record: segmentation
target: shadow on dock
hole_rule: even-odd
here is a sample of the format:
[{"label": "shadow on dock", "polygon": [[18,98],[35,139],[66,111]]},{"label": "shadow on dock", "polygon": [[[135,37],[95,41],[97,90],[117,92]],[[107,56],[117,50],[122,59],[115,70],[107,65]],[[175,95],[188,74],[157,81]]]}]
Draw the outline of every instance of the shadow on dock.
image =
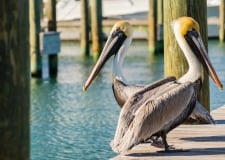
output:
[{"label": "shadow on dock", "polygon": [[142,158],[151,157],[156,157],[167,156],[165,157],[174,156],[193,156],[210,155],[220,155],[220,154],[224,155],[225,147],[219,147],[221,148],[216,147],[214,148],[197,148],[184,151],[180,152],[173,152],[172,154],[167,152],[163,152],[147,153],[136,153],[130,154],[126,156],[123,156],[127,158],[128,158],[127,156],[131,157],[129,158],[135,157],[135,158],[140,157],[138,158],[144,157]]},{"label": "shadow on dock", "polygon": [[216,142],[225,141],[225,135],[223,136],[214,136],[200,137],[195,137],[185,138],[181,138],[181,140],[189,141],[204,142]]}]

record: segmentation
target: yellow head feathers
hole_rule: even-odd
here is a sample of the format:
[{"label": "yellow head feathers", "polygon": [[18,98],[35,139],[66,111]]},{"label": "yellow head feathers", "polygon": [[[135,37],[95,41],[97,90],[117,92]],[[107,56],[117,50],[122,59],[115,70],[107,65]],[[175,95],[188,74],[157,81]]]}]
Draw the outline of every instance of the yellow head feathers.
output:
[{"label": "yellow head feathers", "polygon": [[179,23],[180,27],[179,26],[180,30],[181,35],[185,36],[184,35],[188,32],[187,31],[194,29],[198,32],[200,32],[200,28],[199,25],[193,18],[189,17],[181,17],[177,19],[173,22],[175,23]]},{"label": "yellow head feathers", "polygon": [[132,27],[129,22],[125,21],[119,21],[115,23],[112,29],[111,33],[115,31],[116,29],[120,29],[121,30],[125,33],[127,37],[131,36],[133,31],[132,32]]}]

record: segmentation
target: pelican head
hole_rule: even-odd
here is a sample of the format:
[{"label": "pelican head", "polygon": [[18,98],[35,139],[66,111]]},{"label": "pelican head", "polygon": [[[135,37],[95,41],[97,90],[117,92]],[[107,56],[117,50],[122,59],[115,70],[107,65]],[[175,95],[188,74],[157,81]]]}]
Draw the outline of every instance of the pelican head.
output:
[{"label": "pelican head", "polygon": [[200,33],[200,29],[199,25],[193,18],[189,17],[180,17],[172,22],[172,28],[177,41],[179,45],[184,53],[189,65],[189,69],[188,72],[179,80],[181,81],[189,79],[194,81],[197,77],[201,77],[202,81],[203,80],[201,68],[201,64],[206,71],[213,80],[218,87],[220,89],[224,88],[223,87],[211,63],[208,57],[207,52],[201,37]]},{"label": "pelican head", "polygon": [[133,34],[132,28],[129,22],[125,21],[118,21],[113,27],[107,40],[105,45],[97,62],[87,80],[84,86],[83,85],[83,89],[85,92],[92,82],[104,65],[109,58],[113,55],[115,55],[113,66],[115,76],[123,80],[124,78],[121,71],[121,66],[126,52],[132,40],[132,32]]}]

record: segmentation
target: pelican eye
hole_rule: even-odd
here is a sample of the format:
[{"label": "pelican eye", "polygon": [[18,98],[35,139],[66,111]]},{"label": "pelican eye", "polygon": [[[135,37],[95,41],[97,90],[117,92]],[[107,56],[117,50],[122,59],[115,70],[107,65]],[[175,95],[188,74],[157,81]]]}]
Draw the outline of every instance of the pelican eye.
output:
[{"label": "pelican eye", "polygon": [[192,28],[192,33],[194,37],[198,38],[199,36],[199,35],[195,28]]},{"label": "pelican eye", "polygon": [[112,34],[112,38],[115,38],[117,36],[122,39],[126,39],[127,36],[125,35],[124,31],[122,31],[119,27],[117,28],[116,29]]},{"label": "pelican eye", "polygon": [[115,53],[117,53],[123,43],[127,37],[125,33],[119,28],[116,28],[116,30],[112,32],[111,38],[111,42],[115,37],[116,40],[116,44],[115,42],[113,46],[110,51],[110,52]]},{"label": "pelican eye", "polygon": [[187,31],[187,33],[183,36],[187,37],[185,36],[191,35],[196,38],[200,37],[199,36],[199,33],[197,32],[195,28],[190,29],[192,30]]}]

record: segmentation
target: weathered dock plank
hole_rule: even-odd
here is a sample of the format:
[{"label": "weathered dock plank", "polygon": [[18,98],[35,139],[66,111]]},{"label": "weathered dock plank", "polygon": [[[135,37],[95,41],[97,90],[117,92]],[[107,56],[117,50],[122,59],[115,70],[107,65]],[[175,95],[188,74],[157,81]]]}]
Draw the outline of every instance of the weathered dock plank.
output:
[{"label": "weathered dock plank", "polygon": [[139,145],[135,147],[130,151],[129,151],[127,156],[119,155],[111,159],[114,160],[138,160],[145,160],[149,159],[154,160],[169,160],[173,159],[174,160],[178,159],[187,160],[194,160],[198,159],[211,160],[225,160],[225,106],[224,106],[212,112],[212,114],[216,121],[216,125],[182,125],[172,131],[168,135],[168,143],[173,146],[185,150],[185,152],[168,153],[162,152],[157,152],[163,149],[156,148],[147,143]]},{"label": "weathered dock plank", "polygon": [[225,106],[223,106],[219,108],[213,111],[212,110],[212,115],[214,119],[218,121],[219,120],[225,120]]}]

